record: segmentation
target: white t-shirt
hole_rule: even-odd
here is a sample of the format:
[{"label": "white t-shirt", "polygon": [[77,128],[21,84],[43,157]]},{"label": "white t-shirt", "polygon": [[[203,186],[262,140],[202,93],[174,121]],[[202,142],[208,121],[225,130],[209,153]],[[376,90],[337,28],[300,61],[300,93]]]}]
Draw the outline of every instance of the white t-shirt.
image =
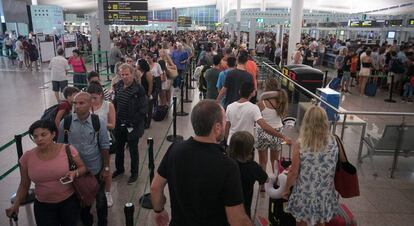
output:
[{"label": "white t-shirt", "polygon": [[260,110],[258,106],[248,101],[243,103],[235,102],[229,105],[228,106],[226,112],[226,119],[231,125],[229,130],[229,134],[227,144],[229,144],[231,137],[235,132],[240,131],[245,131],[250,132],[254,137],[254,128],[256,121],[262,118]]},{"label": "white t-shirt", "polygon": [[49,65],[49,69],[51,69],[51,80],[54,81],[61,81],[68,80],[68,78],[66,76],[66,71],[69,67],[68,62],[63,56],[57,56],[52,58]]},{"label": "white t-shirt", "polygon": [[161,67],[158,63],[154,63],[154,65],[151,69],[151,74],[152,72],[153,77],[160,77],[163,72]]}]

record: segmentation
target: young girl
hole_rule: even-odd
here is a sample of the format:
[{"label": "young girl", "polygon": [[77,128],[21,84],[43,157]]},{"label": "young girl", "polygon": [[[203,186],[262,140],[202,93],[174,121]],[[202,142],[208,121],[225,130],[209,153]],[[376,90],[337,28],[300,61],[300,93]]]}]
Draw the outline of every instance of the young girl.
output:
[{"label": "young girl", "polygon": [[254,139],[253,135],[246,131],[239,131],[234,133],[230,140],[230,143],[228,149],[229,156],[237,162],[239,166],[241,180],[242,184],[244,203],[246,213],[250,216],[252,199],[254,187],[254,184],[257,180],[261,185],[265,183],[268,177],[266,173],[253,159],[254,143]]},{"label": "young girl", "polygon": [[[286,115],[288,104],[288,97],[285,91],[279,88],[279,85],[276,79],[269,79],[266,81],[266,85],[265,92],[261,96],[261,100],[257,104],[261,111],[263,119],[273,128],[280,132],[281,132],[283,124],[282,125],[282,120]],[[259,162],[263,170],[266,171],[266,167],[268,160],[268,149],[270,149],[270,156],[271,162],[272,172],[274,172],[274,163],[278,158],[278,153],[281,149],[282,140],[269,134],[265,132],[259,127],[257,129],[257,141],[255,145],[259,152]]]}]

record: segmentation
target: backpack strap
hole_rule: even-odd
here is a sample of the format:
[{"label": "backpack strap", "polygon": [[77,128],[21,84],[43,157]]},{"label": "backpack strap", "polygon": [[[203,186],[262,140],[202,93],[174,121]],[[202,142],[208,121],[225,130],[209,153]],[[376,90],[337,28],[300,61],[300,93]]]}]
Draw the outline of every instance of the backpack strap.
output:
[{"label": "backpack strap", "polygon": [[97,141],[99,149],[100,149],[100,123],[99,116],[95,114],[91,114],[91,118],[93,129],[94,127],[95,134],[97,137]]},{"label": "backpack strap", "polygon": [[64,129],[63,133],[64,131],[64,143],[67,144],[68,144],[68,135],[70,131],[70,128],[72,120],[72,114],[70,114],[64,117],[63,129]]}]

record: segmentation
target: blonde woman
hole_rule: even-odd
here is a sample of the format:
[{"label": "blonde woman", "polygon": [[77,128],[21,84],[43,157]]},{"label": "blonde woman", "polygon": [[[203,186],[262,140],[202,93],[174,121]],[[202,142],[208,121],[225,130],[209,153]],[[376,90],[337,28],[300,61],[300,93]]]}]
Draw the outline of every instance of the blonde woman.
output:
[{"label": "blonde woman", "polygon": [[167,75],[167,79],[162,82],[162,87],[160,97],[161,95],[161,104],[164,105],[169,105],[171,98],[171,87],[173,78],[168,78],[168,71],[177,71],[177,67],[176,66],[173,62],[171,58],[168,54],[166,49],[160,49],[159,52],[159,62],[161,61],[165,62],[160,64],[164,65],[165,63],[165,68],[162,70],[165,70],[165,74]]},{"label": "blonde woman", "polygon": [[291,186],[294,185],[293,189],[290,195],[287,207],[287,212],[289,212],[295,217],[297,226],[315,225],[322,226],[338,213],[339,207],[338,200],[335,194],[334,179],[335,172],[338,159],[338,147],[334,137],[330,134],[327,116],[325,110],[317,106],[313,106],[305,113],[297,143],[293,146],[292,159],[292,164],[288,176],[284,194],[285,199],[289,196]]}]

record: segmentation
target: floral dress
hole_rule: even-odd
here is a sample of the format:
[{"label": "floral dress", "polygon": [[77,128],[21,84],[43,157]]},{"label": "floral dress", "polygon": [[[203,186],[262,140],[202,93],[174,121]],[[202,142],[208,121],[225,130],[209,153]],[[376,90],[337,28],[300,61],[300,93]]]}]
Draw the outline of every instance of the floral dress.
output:
[{"label": "floral dress", "polygon": [[300,152],[300,167],[299,174],[288,202],[286,211],[292,214],[298,222],[303,221],[311,225],[314,225],[318,223],[327,222],[338,213],[339,209],[338,199],[335,192],[334,181],[336,166],[338,158],[338,147],[334,138],[331,136],[325,149],[317,152],[312,152],[308,149],[302,149]]}]

